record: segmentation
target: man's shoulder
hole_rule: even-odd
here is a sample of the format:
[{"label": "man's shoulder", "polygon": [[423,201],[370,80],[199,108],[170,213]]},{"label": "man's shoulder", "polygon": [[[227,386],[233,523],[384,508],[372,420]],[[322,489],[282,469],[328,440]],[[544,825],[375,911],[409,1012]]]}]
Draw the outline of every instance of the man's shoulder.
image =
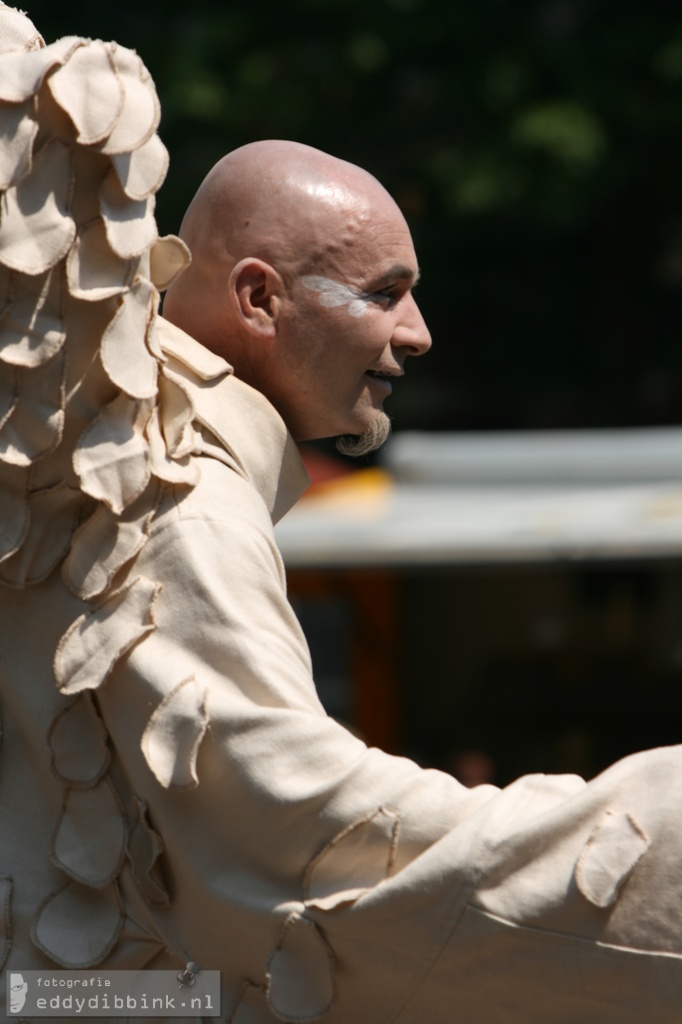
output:
[{"label": "man's shoulder", "polygon": [[236,462],[242,475],[253,484],[264,500],[275,522],[290,508],[309,484],[309,479],[298,450],[281,417],[265,396],[235,376],[229,362],[211,351],[173,324],[159,316],[157,324],[160,344],[167,360],[165,375],[181,386],[191,398],[196,423],[207,429]]},{"label": "man's shoulder", "polygon": [[215,380],[233,373],[233,369],[225,359],[212,352],[170,321],[160,316],[157,320],[157,328],[160,344],[164,354],[172,364],[179,364],[178,369],[183,368],[185,372],[190,371],[193,376],[200,380],[208,381]]}]

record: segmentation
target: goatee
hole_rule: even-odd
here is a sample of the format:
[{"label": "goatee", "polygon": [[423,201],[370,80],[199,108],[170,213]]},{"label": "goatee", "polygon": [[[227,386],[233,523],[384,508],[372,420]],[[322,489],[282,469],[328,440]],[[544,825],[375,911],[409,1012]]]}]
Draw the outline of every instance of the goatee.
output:
[{"label": "goatee", "polygon": [[391,421],[385,413],[381,413],[370,424],[362,434],[339,437],[336,442],[336,448],[341,454],[354,457],[360,457],[368,454],[380,448],[389,438],[391,431]]}]

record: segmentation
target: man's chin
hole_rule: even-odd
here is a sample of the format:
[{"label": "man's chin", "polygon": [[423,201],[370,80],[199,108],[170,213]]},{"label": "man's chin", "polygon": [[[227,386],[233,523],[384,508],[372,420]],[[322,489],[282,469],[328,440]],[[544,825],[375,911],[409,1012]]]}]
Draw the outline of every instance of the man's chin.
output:
[{"label": "man's chin", "polygon": [[380,448],[389,438],[391,431],[391,422],[388,416],[382,412],[373,419],[369,425],[361,434],[339,437],[336,442],[336,448],[341,454],[356,457],[364,456]]}]

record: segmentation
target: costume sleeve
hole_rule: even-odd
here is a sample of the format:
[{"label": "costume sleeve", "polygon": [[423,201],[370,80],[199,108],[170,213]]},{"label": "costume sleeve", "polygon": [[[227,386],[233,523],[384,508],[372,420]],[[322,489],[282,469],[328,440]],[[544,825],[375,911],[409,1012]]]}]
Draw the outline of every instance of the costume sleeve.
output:
[{"label": "costume sleeve", "polygon": [[[163,584],[155,606],[155,627],[119,664],[98,693],[99,706],[116,751],[115,767],[164,844],[160,859],[168,906],[144,909],[132,883],[125,896],[178,955],[222,972],[227,1020],[367,1022],[532,1021],[641,1021],[655,974],[660,1021],[672,1021],[680,1006],[679,751],[654,752],[625,762],[588,785],[576,777],[528,776],[502,791],[486,786],[467,791],[450,777],[369,748],[325,715],[315,694],[306,645],[285,596],[282,566],[265,506],[246,480],[219,463],[204,459],[201,485],[158,516],[156,527],[132,572]],[[558,991],[573,1009],[559,1018],[548,1009]],[[538,992],[538,1013],[522,1004],[530,988]],[[647,902],[655,887],[675,898]],[[490,998],[502,1008],[489,1018],[483,1010]]]}]

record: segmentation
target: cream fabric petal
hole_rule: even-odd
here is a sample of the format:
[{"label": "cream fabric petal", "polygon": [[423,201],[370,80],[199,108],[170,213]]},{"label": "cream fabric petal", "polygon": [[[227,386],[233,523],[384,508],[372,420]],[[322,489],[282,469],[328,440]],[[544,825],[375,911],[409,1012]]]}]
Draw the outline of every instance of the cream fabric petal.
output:
[{"label": "cream fabric petal", "polygon": [[620,811],[608,811],[591,836],[577,863],[575,874],[578,890],[595,906],[605,908],[615,903],[620,888],[650,846],[651,840],[630,814]]},{"label": "cream fabric petal", "polygon": [[[217,381],[233,373],[233,367],[221,356],[194,342],[179,328],[161,317],[163,342],[165,348],[178,366],[177,371],[169,371],[175,381],[193,382],[198,378],[202,381]],[[188,339],[192,343],[191,354],[185,350]]]},{"label": "cream fabric petal", "polygon": [[0,54],[5,54],[13,50],[29,51],[37,49],[45,45],[42,37],[28,17],[23,12],[1,3],[2,18],[0,20]]},{"label": "cream fabric petal", "polygon": [[147,486],[151,473],[148,446],[142,433],[150,410],[122,393],[103,410],[101,414],[83,434],[74,453],[74,468],[80,480],[82,490],[93,497],[104,502],[111,510],[118,514],[138,497]]},{"label": "cream fabric petal", "polygon": [[19,366],[36,367],[50,360],[61,349],[66,337],[66,333],[62,305],[62,274],[58,267],[46,273],[34,276],[16,275],[12,286],[13,296],[0,317],[0,360]]},{"label": "cream fabric petal", "polygon": [[0,429],[0,460],[19,466],[26,466],[51,451],[61,440],[64,421],[64,350],[44,365],[34,368],[22,368],[18,370],[19,382],[19,399],[11,415]]},{"label": "cream fabric petal", "polygon": [[161,237],[151,248],[151,277],[158,290],[163,291],[173,283],[182,271],[188,267],[191,261],[190,251],[181,239],[173,235]]},{"label": "cream fabric petal", "polygon": [[[146,338],[148,348],[151,353],[159,364],[164,364],[168,361],[162,348],[157,325],[158,317],[158,306],[155,306],[149,325]],[[151,281],[151,261],[149,261],[149,274],[140,276],[147,276]],[[154,285],[158,291],[158,286],[154,280]]]},{"label": "cream fabric petal", "polygon": [[110,155],[124,153],[141,146],[148,141],[157,128],[160,120],[160,108],[154,85],[139,56],[132,50],[111,44],[115,69],[124,89],[124,103],[120,114],[109,136],[99,147],[101,151]]},{"label": "cream fabric petal", "polygon": [[151,770],[161,785],[166,788],[192,787],[197,785],[196,762],[199,747],[207,728],[208,720],[206,705],[207,689],[190,676],[174,688],[154,711],[142,737],[141,749]]},{"label": "cream fabric petal", "polygon": [[114,168],[111,168],[104,181],[100,190],[100,208],[105,221],[107,238],[110,246],[116,254],[125,259],[131,259],[139,255],[157,240],[158,234],[154,214],[154,197],[150,196],[144,200],[131,200],[123,192]]},{"label": "cream fabric petal", "polygon": [[[84,516],[88,515],[94,504],[92,500],[82,493],[77,479],[71,465],[71,454],[73,443],[65,428],[59,447],[45,459],[40,459],[34,462],[24,471],[28,472],[30,481],[30,494],[46,493],[55,488],[63,486],[70,489],[80,505],[77,522],[81,522]],[[77,436],[77,429],[72,429],[73,436]]]},{"label": "cream fabric petal", "polygon": [[194,486],[200,481],[200,468],[197,460],[188,455],[180,459],[171,458],[167,455],[166,446],[159,423],[158,409],[155,408],[147,425],[146,433],[149,444],[151,460],[151,473],[158,479],[174,485],[183,485]]},{"label": "cream fabric petal", "polygon": [[72,151],[74,186],[72,194],[70,212],[77,225],[81,228],[100,218],[101,213],[99,193],[102,185],[111,168],[110,159],[91,149],[73,145]]},{"label": "cream fabric petal", "polygon": [[14,185],[30,172],[32,164],[32,146],[38,131],[38,124],[33,115],[33,104],[30,100],[20,104],[12,104],[0,102],[0,189],[5,189]]},{"label": "cream fabric petal", "polygon": [[73,531],[78,521],[83,499],[81,494],[61,483],[46,490],[29,494],[28,501],[30,520],[27,535],[19,551],[0,564],[0,577],[4,582],[17,587],[34,584],[45,579],[64,556],[69,547]]},{"label": "cream fabric petal", "polygon": [[12,929],[11,902],[13,886],[13,881],[10,876],[0,877],[0,971],[4,967],[12,945]]},{"label": "cream fabric petal", "polygon": [[388,877],[394,861],[400,820],[395,813],[380,807],[371,817],[351,825],[332,840],[310,864],[304,880],[304,893],[307,904],[320,909],[329,910],[356,900]]},{"label": "cream fabric petal", "polygon": [[155,627],[153,606],[161,587],[152,581],[140,576],[113,593],[95,610],[80,616],[69,628],[59,642],[55,656],[54,669],[58,687],[63,693],[74,694],[86,689],[95,689],[102,685],[120,658]]},{"label": "cream fabric petal", "polygon": [[54,835],[52,857],[55,864],[76,880],[95,888],[101,888],[111,882],[120,871],[125,850],[126,830],[122,808],[115,794],[108,776],[104,776],[95,786],[87,789],[73,788],[68,790],[63,811]]},{"label": "cream fabric petal", "polygon": [[65,301],[65,317],[69,354],[66,377],[66,393],[69,416],[82,423],[91,421],[117,396],[117,391],[102,367],[98,349],[101,337],[118,308],[118,297],[94,303],[74,298],[67,293]]},{"label": "cream fabric petal", "polygon": [[[38,122],[38,132],[33,147],[34,154],[40,151],[53,140],[57,139],[72,149],[72,159],[79,152],[79,148],[75,141],[76,137],[76,129],[71,119],[54,98],[50,90],[47,77],[36,94],[35,101],[37,105],[36,113]],[[74,219],[78,223],[77,219],[74,215]]]},{"label": "cream fabric petal", "polygon": [[71,170],[69,149],[58,141],[52,141],[37,154],[30,174],[2,195],[0,209],[0,262],[11,268],[27,274],[39,274],[53,267],[67,252],[75,238],[76,225],[67,212]]},{"label": "cream fabric petal", "polygon": [[124,921],[124,916],[115,884],[99,890],[84,886],[74,881],[70,881],[50,897],[43,906],[32,930],[32,937],[35,945],[64,968],[87,968],[99,964],[116,943]]},{"label": "cream fabric petal", "polygon": [[102,363],[112,381],[131,397],[141,399],[154,397],[157,392],[158,363],[146,346],[146,337],[157,302],[158,294],[152,283],[140,277],[123,298],[116,314],[104,333],[101,348]]},{"label": "cream fabric petal", "polygon": [[330,1010],[335,999],[333,974],[334,956],[323,938],[315,923],[294,912],[287,918],[276,950],[268,961],[267,988],[267,998],[271,1009],[280,1020],[287,1022],[296,1022],[316,1020]]},{"label": "cream fabric petal", "polygon": [[26,491],[28,476],[27,470],[10,467],[0,463],[0,563],[11,556],[22,544],[27,534],[30,521],[29,509]]},{"label": "cream fabric petal", "polygon": [[128,835],[127,852],[136,881],[148,905],[158,909],[170,906],[170,897],[161,873],[158,861],[164,849],[163,840],[151,826],[147,816],[147,806],[144,800],[135,797],[137,816]]},{"label": "cream fabric petal", "polygon": [[160,401],[157,407],[160,413],[160,424],[168,455],[176,460],[192,454],[197,448],[197,436],[193,424],[195,412],[190,395],[183,385],[181,377],[164,367],[159,378]]},{"label": "cream fabric petal", "polygon": [[38,91],[47,72],[67,60],[72,53],[85,44],[85,40],[78,37],[67,36],[50,45],[30,53],[29,58],[23,51],[3,55],[2,62],[3,73],[0,79],[0,99],[11,102],[22,102],[28,99]]},{"label": "cream fabric petal", "polygon": [[158,135],[154,133],[146,142],[128,152],[113,154],[111,160],[123,190],[130,199],[142,200],[158,190],[165,178],[169,163],[168,151]]},{"label": "cream fabric petal", "polygon": [[154,515],[159,492],[155,488],[152,494],[146,492],[120,515],[115,515],[104,505],[99,505],[93,514],[74,534],[70,552],[65,561],[62,572],[64,580],[70,590],[84,600],[90,600],[106,590],[116,573],[142,549],[148,538],[148,529]]},{"label": "cream fabric petal", "polygon": [[144,278],[149,281],[151,281],[151,248],[146,250],[137,257],[137,276]]},{"label": "cream fabric petal", "polygon": [[103,219],[99,218],[80,229],[77,239],[67,258],[67,278],[71,295],[87,301],[97,301],[124,293],[130,285],[136,266],[134,261],[120,258],[112,251],[108,243],[105,226]]},{"label": "cream fabric petal", "polygon": [[108,769],[110,758],[106,728],[95,708],[89,692],[83,692],[55,717],[48,732],[47,739],[51,754],[52,769],[58,780],[75,788],[89,788],[99,781]]},{"label": "cream fabric petal", "polygon": [[111,45],[96,40],[87,42],[72,54],[69,58],[48,80],[48,85],[57,103],[67,112],[78,132],[78,141],[85,146],[101,142],[110,134],[122,111],[124,98],[122,85],[113,65],[111,54]]}]

